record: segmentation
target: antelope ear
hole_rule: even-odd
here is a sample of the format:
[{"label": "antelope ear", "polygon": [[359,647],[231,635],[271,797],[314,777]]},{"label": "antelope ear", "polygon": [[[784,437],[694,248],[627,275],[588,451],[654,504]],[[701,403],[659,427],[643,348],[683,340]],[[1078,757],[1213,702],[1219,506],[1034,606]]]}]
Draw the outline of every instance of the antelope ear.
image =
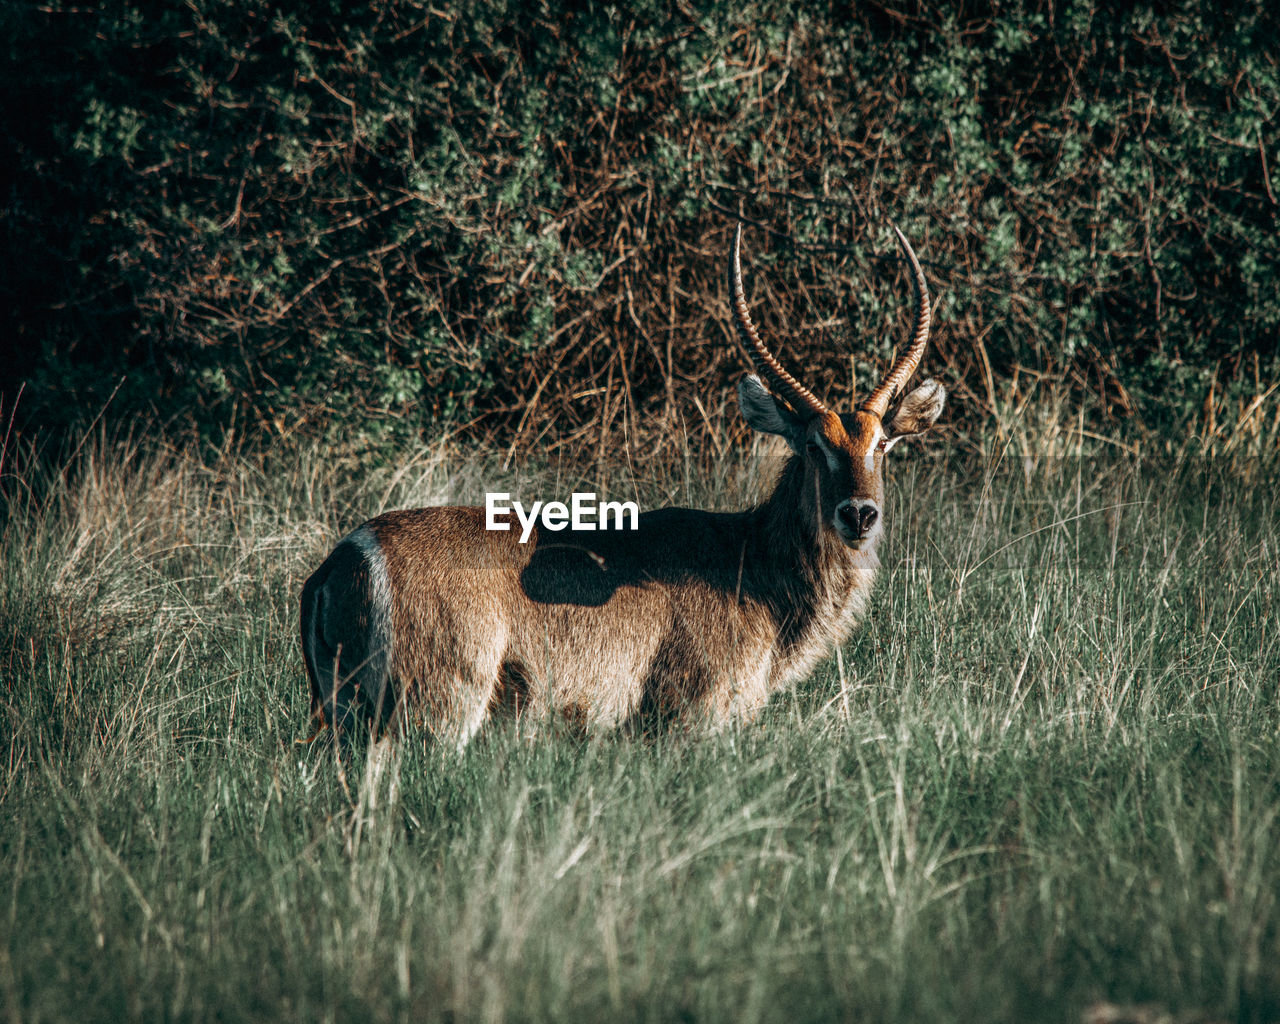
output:
[{"label": "antelope ear", "polygon": [[929,378],[904,397],[887,427],[887,436],[892,444],[905,437],[923,434],[933,426],[942,412],[946,398],[946,392],[940,382]]},{"label": "antelope ear", "polygon": [[788,407],[772,395],[757,375],[752,374],[743,378],[738,387],[739,404],[746,421],[753,429],[782,437],[795,452],[800,453],[803,449],[805,430],[804,422]]}]

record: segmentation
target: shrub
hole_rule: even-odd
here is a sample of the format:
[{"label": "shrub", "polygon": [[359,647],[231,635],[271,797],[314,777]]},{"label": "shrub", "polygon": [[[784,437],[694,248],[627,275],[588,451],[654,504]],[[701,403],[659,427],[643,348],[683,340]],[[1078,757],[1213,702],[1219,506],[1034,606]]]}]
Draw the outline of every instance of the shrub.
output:
[{"label": "shrub", "polygon": [[1259,2],[1237,5],[982,4],[941,20],[923,5],[899,14],[873,5],[778,3],[607,6],[560,0],[529,6],[490,0],[277,6],[216,0],[176,6],[124,0],[101,9],[55,1],[45,6],[10,5],[0,17],[7,42],[5,128],[17,143],[17,173],[5,199],[6,293],[17,320],[8,397],[25,381],[27,417],[51,427],[92,414],[119,385],[112,409],[150,408],[184,429],[274,435],[297,431],[377,444],[419,434],[441,420],[484,425],[527,439],[551,422],[562,439],[686,430],[693,396],[718,400],[746,361],[728,328],[722,268],[736,208],[768,229],[749,233],[749,286],[763,324],[820,391],[838,399],[883,366],[907,321],[908,289],[885,224],[892,217],[917,244],[939,302],[931,367],[958,388],[952,416],[971,426],[1035,391],[1108,432],[1126,417],[1176,438],[1206,409],[1229,424],[1280,375],[1276,208],[1280,71],[1269,43],[1280,34],[1276,13]]}]

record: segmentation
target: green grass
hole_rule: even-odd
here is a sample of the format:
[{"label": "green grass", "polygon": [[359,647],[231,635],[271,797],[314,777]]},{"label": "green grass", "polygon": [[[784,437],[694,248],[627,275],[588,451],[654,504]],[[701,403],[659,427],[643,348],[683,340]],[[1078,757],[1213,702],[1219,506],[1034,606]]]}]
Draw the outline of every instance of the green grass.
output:
[{"label": "green grass", "polygon": [[[1280,500],[1274,463],[899,459],[890,485],[889,534],[872,615],[839,658],[749,726],[705,737],[525,736],[499,722],[461,755],[428,749],[414,739],[355,758],[345,790],[324,750],[302,747],[308,709],[295,625],[299,584],[341,533],[383,507],[481,495],[487,481],[531,496],[565,481],[547,469],[484,477],[476,463],[435,450],[370,479],[315,455],[197,459],[104,440],[87,443],[62,475],[19,465],[4,481],[0,599],[0,1012],[12,1020],[371,1020],[1080,1021],[1087,1011],[1124,1019],[1280,1021],[1280,737]],[[610,471],[645,500],[730,505],[761,469],[748,458],[700,467]]]}]

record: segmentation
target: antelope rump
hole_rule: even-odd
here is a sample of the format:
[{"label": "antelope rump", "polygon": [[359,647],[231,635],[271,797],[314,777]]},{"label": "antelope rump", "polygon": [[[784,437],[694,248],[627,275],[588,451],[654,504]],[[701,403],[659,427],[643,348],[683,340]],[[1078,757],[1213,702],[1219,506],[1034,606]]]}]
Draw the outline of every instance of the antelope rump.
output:
[{"label": "antelope rump", "polygon": [[833,412],[783,367],[758,335],[741,284],[741,224],[727,265],[733,318],[760,374],[744,377],[738,389],[741,411],[751,428],[783,438],[792,451],[772,493],[757,506],[734,514],[669,507],[640,514],[637,530],[548,532],[541,524],[525,544],[517,531],[486,530],[485,507],[434,507],[386,512],[347,535],[303,586],[301,635],[317,732],[327,726],[344,739],[359,730],[399,732],[412,723],[444,742],[464,745],[499,708],[539,719],[554,714],[597,728],[650,720],[713,725],[751,717],[779,690],[803,678],[848,635],[867,605],[879,564],[875,551],[884,531],[884,458],[900,439],[928,431],[943,410],[943,386],[929,379],[904,396],[890,419],[887,408],[917,368],[927,344],[932,314],[924,274],[907,238],[893,228],[912,273],[919,308],[911,338],[878,386],[852,413]]}]

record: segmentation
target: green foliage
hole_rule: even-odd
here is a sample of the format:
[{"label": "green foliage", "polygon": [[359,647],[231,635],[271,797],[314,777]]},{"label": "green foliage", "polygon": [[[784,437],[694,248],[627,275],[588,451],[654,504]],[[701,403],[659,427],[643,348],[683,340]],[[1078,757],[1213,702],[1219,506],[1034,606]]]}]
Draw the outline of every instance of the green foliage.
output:
[{"label": "green foliage", "polygon": [[787,2],[632,10],[554,0],[531,6],[484,0],[441,6],[407,0],[280,9],[225,0],[155,7],[132,0],[112,5],[10,5],[0,17],[7,51],[5,130],[17,141],[15,177],[5,201],[6,302],[17,318],[9,398],[25,379],[27,414],[50,426],[92,413],[120,383],[120,409],[150,408],[204,431],[304,431],[353,440],[416,436],[439,418],[522,422],[536,393],[538,418],[609,433],[622,401],[632,422],[670,423],[744,361],[726,331],[721,263],[738,200],[782,237],[753,233],[751,274],[766,326],[787,336],[787,356],[833,398],[847,390],[850,350],[862,378],[889,357],[904,301],[884,218],[908,230],[943,301],[931,368],[961,385],[954,415],[977,427],[1030,375],[1108,431],[1125,416],[1179,439],[1210,401],[1237,416],[1279,376],[1280,276],[1277,13],[1259,0],[1226,10],[1205,0],[1129,8],[1097,3],[980,6],[943,19]]}]

